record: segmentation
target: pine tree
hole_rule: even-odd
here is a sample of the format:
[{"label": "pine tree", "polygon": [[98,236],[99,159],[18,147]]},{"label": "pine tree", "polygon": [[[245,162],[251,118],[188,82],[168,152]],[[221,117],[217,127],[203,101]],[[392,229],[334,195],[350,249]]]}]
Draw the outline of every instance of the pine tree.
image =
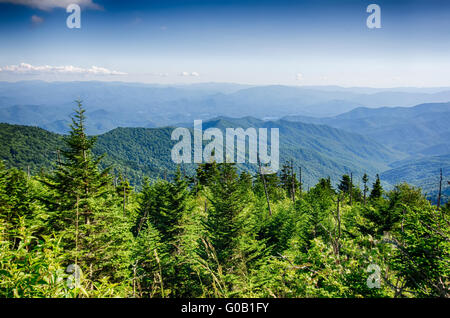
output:
[{"label": "pine tree", "polygon": [[6,232],[9,233],[9,240],[12,244],[12,248],[16,247],[19,241],[16,236],[22,219],[30,220],[33,216],[33,198],[26,174],[22,171],[18,170],[14,168],[10,169],[6,169],[2,161],[0,161],[0,218],[5,222],[6,228]]},{"label": "pine tree", "polygon": [[166,222],[169,228],[166,231],[168,236],[164,237],[169,241],[176,241],[181,231],[181,221],[183,216],[189,209],[188,205],[188,201],[189,193],[186,180],[181,174],[180,168],[178,166],[175,178],[169,189],[169,212]]},{"label": "pine tree", "polygon": [[95,198],[103,196],[111,189],[107,186],[111,180],[108,174],[110,169],[99,171],[98,166],[103,157],[94,158],[92,154],[92,148],[96,140],[96,137],[89,138],[85,132],[85,110],[83,109],[81,101],[77,101],[77,108],[74,117],[70,126],[71,130],[69,135],[65,139],[66,149],[60,151],[64,160],[58,163],[54,173],[42,181],[54,191],[54,197],[47,201],[49,205],[50,209],[57,212],[50,221],[53,228],[61,230],[67,227],[67,223],[73,223],[74,219],[73,213],[77,206],[81,222],[87,224],[91,224],[92,220],[92,212],[89,206],[89,198]]},{"label": "pine tree", "polygon": [[351,183],[350,176],[346,174],[345,173],[342,177],[342,178],[339,185],[338,184],[338,189],[342,192],[346,194],[349,194],[351,189]]},{"label": "pine tree", "polygon": [[242,171],[240,175],[240,180],[239,182],[242,186],[244,188],[247,190],[251,190],[253,185],[252,175],[249,173],[245,171]]},{"label": "pine tree", "polygon": [[214,160],[213,162],[209,162],[201,164],[198,165],[196,172],[196,178],[197,186],[207,186],[211,184],[215,179],[215,177],[217,174],[218,165]]},{"label": "pine tree", "polygon": [[[127,229],[128,224],[119,206],[120,202],[113,190],[110,176],[108,175],[109,169],[100,171],[98,167],[103,157],[93,157],[92,148],[96,139],[87,137],[85,130],[85,112],[80,101],[76,101],[78,107],[72,121],[70,134],[65,139],[66,148],[61,151],[63,159],[57,166],[53,174],[40,180],[51,189],[51,195],[45,199],[48,209],[52,211],[48,220],[47,228],[64,234],[63,244],[69,255],[68,263],[74,263],[80,265],[90,279],[102,276],[113,276],[120,277],[127,269],[126,261],[128,250],[125,246],[129,243],[131,238]],[[114,240],[114,245],[109,243]]]},{"label": "pine tree", "polygon": [[370,201],[371,200],[375,200],[379,198],[381,198],[383,191],[378,173],[376,176],[376,180],[373,184],[373,187],[369,196]]},{"label": "pine tree", "polygon": [[218,168],[219,172],[216,178],[216,182],[211,187],[212,194],[210,198],[211,206],[208,210],[208,214],[207,219],[204,224],[207,232],[209,241],[212,245],[217,254],[218,264],[225,264],[231,261],[231,257],[235,251],[236,245],[236,240],[242,228],[243,223],[240,215],[245,205],[245,201],[243,200],[244,194],[240,186],[236,168],[231,164],[220,164]]},{"label": "pine tree", "polygon": [[142,192],[143,197],[140,203],[137,222],[134,228],[135,236],[146,227],[147,219],[159,232],[164,242],[170,243],[171,247],[170,250],[173,250],[175,241],[180,232],[181,220],[184,213],[188,210],[187,203],[189,193],[186,180],[182,176],[178,168],[173,183],[163,180],[156,181],[153,185],[146,184]]}]

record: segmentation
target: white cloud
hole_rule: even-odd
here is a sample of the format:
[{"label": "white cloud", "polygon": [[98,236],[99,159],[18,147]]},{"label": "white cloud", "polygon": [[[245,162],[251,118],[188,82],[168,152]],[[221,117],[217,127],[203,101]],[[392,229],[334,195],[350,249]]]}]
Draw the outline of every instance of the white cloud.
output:
[{"label": "white cloud", "polygon": [[197,72],[189,72],[183,71],[185,72],[181,72],[180,75],[181,76],[185,76],[183,77],[190,76],[197,77],[201,75]]},{"label": "white cloud", "polygon": [[44,22],[44,19],[43,18],[36,15],[32,15],[31,20],[31,22],[35,25],[40,24]]},{"label": "white cloud", "polygon": [[301,73],[297,73],[296,76],[296,80],[301,81],[304,79],[303,74]]},{"label": "white cloud", "polygon": [[102,67],[94,66],[87,68],[76,67],[71,65],[61,66],[52,66],[48,65],[40,66],[34,66],[30,64],[25,63],[21,63],[18,65],[9,65],[4,67],[0,67],[0,71],[16,74],[28,74],[32,75],[49,74],[77,74],[84,75],[82,74],[91,75],[127,75],[127,73],[110,70]]},{"label": "white cloud", "polygon": [[0,3],[9,3],[19,5],[23,5],[42,10],[48,11],[54,8],[66,8],[70,4],[77,4],[83,8],[100,10],[102,7],[91,0],[0,0]]}]

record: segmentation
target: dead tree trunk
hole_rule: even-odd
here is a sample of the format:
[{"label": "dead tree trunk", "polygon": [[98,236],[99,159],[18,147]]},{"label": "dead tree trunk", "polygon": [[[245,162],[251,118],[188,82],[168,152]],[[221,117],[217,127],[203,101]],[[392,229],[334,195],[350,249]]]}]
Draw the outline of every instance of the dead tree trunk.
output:
[{"label": "dead tree trunk", "polygon": [[291,160],[291,178],[292,194],[292,199],[294,205],[295,203],[295,180],[293,164],[293,160]]},{"label": "dead tree trunk", "polygon": [[258,157],[259,170],[260,176],[262,180],[264,188],[266,198],[269,212],[270,217],[272,215],[272,211],[271,210],[269,197],[265,180],[264,176],[262,172],[261,164]]},{"label": "dead tree trunk", "polygon": [[440,176],[439,189],[437,203],[437,208],[439,211],[440,207],[441,198],[442,188],[442,179],[443,181],[442,172],[442,167],[440,170]]},{"label": "dead tree trunk", "polygon": [[300,165],[299,170],[299,193],[301,199],[302,196],[302,169]]},{"label": "dead tree trunk", "polygon": [[349,191],[350,201],[350,207],[352,204],[352,197],[353,187],[353,183],[352,172],[350,175],[350,187]]},{"label": "dead tree trunk", "polygon": [[126,213],[126,189],[125,184],[124,182],[123,189],[123,214],[125,217]]}]

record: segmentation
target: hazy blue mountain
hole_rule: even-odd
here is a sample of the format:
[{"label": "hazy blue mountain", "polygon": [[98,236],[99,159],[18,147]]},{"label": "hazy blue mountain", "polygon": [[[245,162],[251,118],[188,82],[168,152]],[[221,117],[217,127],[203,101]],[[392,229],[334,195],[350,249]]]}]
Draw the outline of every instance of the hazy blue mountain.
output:
[{"label": "hazy blue mountain", "polygon": [[349,112],[334,117],[324,118],[316,118],[301,116],[292,116],[286,117],[287,120],[298,121],[318,124],[322,124],[367,136],[379,141],[384,145],[403,152],[406,152],[412,155],[440,155],[450,153],[450,103],[428,103],[410,107],[386,107],[374,109],[366,108],[357,108]]},{"label": "hazy blue mountain", "polygon": [[251,116],[261,119],[276,119],[293,115],[316,117],[328,117],[338,115],[359,107],[400,106],[410,106],[424,102],[446,102],[450,100],[450,89],[446,88],[421,89],[415,88],[376,89],[370,88],[346,88],[330,86],[317,87],[272,85],[268,86],[254,86],[229,83],[203,83],[187,85],[161,85],[153,84],[91,81],[87,82],[62,82],[23,81],[13,83],[0,81],[0,122],[28,125],[35,125],[60,133],[68,132],[64,124],[74,107],[73,99],[82,99],[91,113],[87,126],[89,134],[100,134],[117,127],[162,127],[182,122],[190,122],[196,119],[208,120],[219,116],[238,117]]}]

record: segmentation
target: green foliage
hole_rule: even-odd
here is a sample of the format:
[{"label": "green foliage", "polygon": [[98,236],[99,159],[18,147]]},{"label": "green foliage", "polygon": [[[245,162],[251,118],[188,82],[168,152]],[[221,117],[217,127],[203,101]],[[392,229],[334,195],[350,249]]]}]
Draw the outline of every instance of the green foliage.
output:
[{"label": "green foliage", "polygon": [[376,200],[380,198],[381,198],[383,191],[380,180],[379,176],[377,173],[375,183],[373,183],[373,185],[372,189],[370,193],[369,199],[372,200]]},{"label": "green foliage", "polygon": [[[65,137],[65,147],[61,147],[60,157],[39,176],[33,176],[0,163],[0,297],[321,297],[449,297],[450,207],[448,203],[439,209],[429,203],[419,189],[400,183],[392,191],[384,192],[378,176],[368,199],[367,174],[363,179],[363,195],[348,175],[344,175],[338,189],[334,189],[330,178],[320,179],[317,184],[300,195],[293,167],[285,166],[281,175],[252,176],[247,172],[238,173],[236,165],[211,163],[198,166],[194,177],[186,177],[179,169],[164,180],[155,175],[143,180],[141,190],[136,193],[121,170],[104,169],[106,161],[95,153],[96,140],[84,134],[84,111],[80,104],[70,134]],[[373,268],[380,273],[375,280],[380,286],[369,285]],[[296,193],[292,197],[292,184]]]}]

